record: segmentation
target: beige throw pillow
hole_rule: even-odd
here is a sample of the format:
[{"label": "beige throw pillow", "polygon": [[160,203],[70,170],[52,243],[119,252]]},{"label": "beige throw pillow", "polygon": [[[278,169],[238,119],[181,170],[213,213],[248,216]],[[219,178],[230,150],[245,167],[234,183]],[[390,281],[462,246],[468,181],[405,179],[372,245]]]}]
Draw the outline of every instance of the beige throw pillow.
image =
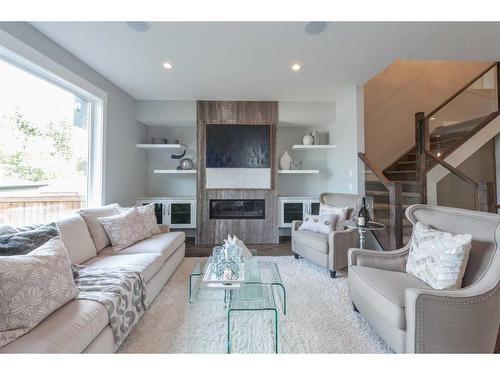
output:
[{"label": "beige throw pillow", "polygon": [[98,218],[106,217],[116,215],[120,213],[120,206],[117,204],[112,204],[103,207],[93,208],[86,208],[78,210],[77,213],[82,216],[88,228],[89,232],[97,251],[98,252],[111,244],[110,238],[107,234],[103,226],[98,220]]},{"label": "beige throw pillow", "polygon": [[141,217],[146,228],[150,235],[161,233],[160,227],[158,226],[156,217],[155,212],[155,204],[149,204],[142,206],[137,206],[137,210]]},{"label": "beige throw pillow", "polygon": [[426,283],[435,289],[456,288],[461,288],[462,280],[466,268],[471,247],[472,235],[468,234],[460,234],[454,235],[450,233],[433,229],[418,222],[415,226],[411,241],[409,254],[406,268],[406,272],[412,274]]},{"label": "beige throw pillow", "polygon": [[338,217],[335,228],[335,230],[339,231],[344,229],[344,226],[342,222],[346,221],[348,211],[349,209],[348,207],[332,206],[324,204],[321,203],[320,206],[319,215],[337,215]]},{"label": "beige throw pillow", "polygon": [[338,215],[314,215],[306,214],[302,223],[298,230],[308,230],[319,233],[328,234],[335,229],[335,226],[338,219]]},{"label": "beige throw pillow", "polygon": [[49,315],[77,296],[78,290],[75,284],[68,255],[61,240],[58,236],[26,255],[12,256],[0,256],[0,348],[28,332]]},{"label": "beige throw pillow", "polygon": [[145,226],[143,220],[136,207],[133,207],[132,209],[114,216],[98,218],[98,220],[103,226],[110,239],[115,253],[127,247],[140,240],[150,237],[150,233]]}]

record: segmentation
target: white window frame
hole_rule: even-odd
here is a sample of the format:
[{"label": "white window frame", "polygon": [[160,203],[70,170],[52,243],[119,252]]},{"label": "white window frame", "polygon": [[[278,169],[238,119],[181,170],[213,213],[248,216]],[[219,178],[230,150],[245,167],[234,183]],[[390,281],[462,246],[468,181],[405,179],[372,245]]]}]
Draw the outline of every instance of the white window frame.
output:
[{"label": "white window frame", "polygon": [[79,76],[72,71],[45,56],[35,49],[20,41],[4,31],[0,30],[0,59],[4,60],[11,64],[60,87],[90,102],[91,119],[89,126],[89,152],[87,184],[87,197],[86,206],[91,207],[101,206],[105,200],[105,182],[106,138],[106,123],[107,93]]}]

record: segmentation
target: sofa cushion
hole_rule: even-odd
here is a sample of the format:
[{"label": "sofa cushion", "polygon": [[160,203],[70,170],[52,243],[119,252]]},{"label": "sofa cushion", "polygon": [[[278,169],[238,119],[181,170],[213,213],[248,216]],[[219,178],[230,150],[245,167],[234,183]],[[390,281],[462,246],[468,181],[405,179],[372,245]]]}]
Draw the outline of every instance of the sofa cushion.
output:
[{"label": "sofa cushion", "polygon": [[[120,251],[119,255],[132,254],[143,254],[147,253],[156,254],[161,254],[163,261],[166,261],[175,250],[185,242],[185,232],[170,232],[168,233],[162,233],[154,235],[144,240],[138,242],[125,249]],[[99,256],[106,256],[112,254],[112,247],[111,246],[102,250],[99,254]]]},{"label": "sofa cushion", "polygon": [[405,312],[405,290],[411,288],[430,289],[427,284],[415,277],[404,272],[387,271],[374,268],[359,266],[350,266],[348,275],[349,281],[349,287],[352,295],[353,291],[363,299],[363,306],[368,306],[369,313],[378,315],[378,317],[387,321],[391,326],[396,327],[402,330],[406,329]]},{"label": "sofa cushion", "polygon": [[61,238],[67,250],[70,260],[72,264],[81,264],[97,255],[96,249],[84,220],[81,216],[77,214],[72,215],[56,222]]},{"label": "sofa cushion", "polygon": [[102,224],[98,222],[98,218],[111,216],[116,215],[121,213],[119,204],[112,204],[103,207],[91,208],[86,208],[78,210],[77,213],[81,215],[84,219],[97,252],[110,245],[111,243],[110,239],[107,234]]},{"label": "sofa cushion", "polygon": [[146,281],[149,281],[158,270],[162,267],[164,262],[162,254],[149,253],[137,254],[129,254],[125,255],[120,253],[116,255],[100,256],[93,258],[83,264],[102,267],[126,267],[134,271],[142,273]]},{"label": "sofa cushion", "polygon": [[12,353],[81,353],[109,323],[108,313],[104,305],[94,301],[86,300],[72,300],[54,312],[28,333],[14,341],[0,350],[1,352]]},{"label": "sofa cushion", "polygon": [[328,235],[323,233],[314,232],[309,230],[302,230],[298,231],[293,231],[293,241],[303,244],[321,253],[328,254]]}]

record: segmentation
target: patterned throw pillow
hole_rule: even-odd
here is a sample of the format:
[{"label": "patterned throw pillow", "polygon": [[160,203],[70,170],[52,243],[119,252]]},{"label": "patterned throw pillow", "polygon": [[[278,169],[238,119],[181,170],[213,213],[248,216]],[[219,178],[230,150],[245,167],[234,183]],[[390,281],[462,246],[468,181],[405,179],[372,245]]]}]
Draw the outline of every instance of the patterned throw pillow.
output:
[{"label": "patterned throw pillow", "polygon": [[406,272],[415,276],[428,284],[435,289],[456,288],[460,288],[465,271],[471,247],[472,235],[468,234],[459,234],[455,235],[433,229],[418,222],[415,226],[406,267]]},{"label": "patterned throw pillow", "polygon": [[335,230],[343,230],[345,226],[341,223],[346,220],[349,209],[348,207],[332,206],[324,204],[320,204],[319,216],[320,215],[337,215],[338,217],[338,221],[337,219]]},{"label": "patterned throw pillow", "polygon": [[120,212],[120,206],[117,204],[111,204],[106,206],[94,208],[86,208],[78,210],[77,213],[82,216],[88,228],[90,235],[98,253],[100,251],[111,244],[110,238],[108,236],[103,226],[98,219],[103,217],[107,217],[119,214]]},{"label": "patterned throw pillow", "polygon": [[98,218],[98,220],[103,226],[110,239],[115,253],[127,247],[140,240],[150,237],[149,231],[145,227],[143,220],[136,207],[133,207],[132,209],[117,215],[106,217]]},{"label": "patterned throw pillow", "polygon": [[155,204],[149,204],[142,206],[137,206],[137,209],[143,221],[146,228],[150,235],[161,233],[160,227],[158,226],[156,217],[155,212]]},{"label": "patterned throw pillow", "polygon": [[74,298],[79,293],[75,284],[68,255],[60,238],[54,238],[27,255],[11,256],[0,256],[0,348],[29,331],[53,312]]},{"label": "patterned throw pillow", "polygon": [[338,215],[333,215],[329,214],[325,215],[314,215],[306,214],[302,223],[298,230],[308,230],[319,233],[328,234],[334,230],[336,223],[338,219]]}]

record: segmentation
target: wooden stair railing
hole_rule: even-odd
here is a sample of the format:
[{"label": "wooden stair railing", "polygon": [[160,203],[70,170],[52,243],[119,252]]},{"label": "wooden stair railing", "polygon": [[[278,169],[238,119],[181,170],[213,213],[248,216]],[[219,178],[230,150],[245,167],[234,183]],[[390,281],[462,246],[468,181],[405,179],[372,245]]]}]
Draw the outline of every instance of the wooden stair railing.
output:
[{"label": "wooden stair railing", "polygon": [[494,184],[490,182],[478,182],[468,176],[448,163],[429,152],[425,152],[426,156],[435,162],[435,163],[440,165],[469,185],[474,189],[474,206],[475,210],[487,212],[495,212],[495,206],[496,206],[494,198]]},{"label": "wooden stair railing", "polygon": [[380,170],[374,166],[374,164],[368,159],[364,153],[358,153],[358,155],[365,165],[387,189],[389,193],[389,226],[388,230],[389,236],[389,245],[390,249],[397,249],[403,246],[403,208],[402,204],[403,200],[402,193],[402,187],[399,183],[388,180]]},{"label": "wooden stair railing", "polygon": [[[462,145],[474,135],[486,126],[500,114],[500,63],[497,62],[491,65],[427,115],[422,112],[415,113],[415,143],[416,165],[416,185],[420,203],[427,203],[427,172],[438,164],[443,167],[466,183],[473,187],[474,191],[474,206],[476,210],[491,212],[495,212],[496,199],[494,196],[495,187],[493,183],[481,182],[477,182],[443,160]],[[429,122],[433,115],[434,115],[462,93],[496,65],[497,83],[497,110],[484,117],[484,119],[471,129],[457,142],[443,152],[438,157],[431,152],[431,138],[429,130]],[[392,164],[397,165],[397,161]]]},{"label": "wooden stair railing", "polygon": [[[457,91],[432,111],[426,115],[422,112],[416,113],[415,115],[417,123],[417,115],[422,114],[424,119],[428,121],[438,112],[454,99],[455,99],[489,71],[496,66],[497,68],[497,91],[500,87],[500,62],[494,62],[469,81]],[[487,116],[457,142],[443,152],[440,156],[443,160],[445,158],[462,145],[475,134],[489,123],[500,114],[500,95],[497,95],[497,99],[498,103],[497,107],[497,111],[492,113]],[[385,174],[392,169],[409,154],[413,153],[417,147],[415,145],[399,157],[395,159],[395,161],[385,168],[383,172]]]},{"label": "wooden stair railing", "polygon": [[427,204],[427,174],[430,169],[439,164],[450,172],[469,185],[474,188],[474,209],[486,212],[496,212],[495,184],[490,182],[481,182],[476,181],[465,174],[445,161],[443,156],[439,157],[430,152],[428,132],[429,123],[428,118],[421,113],[415,114],[416,122],[416,163],[417,167],[416,176],[416,185],[420,203]]}]

